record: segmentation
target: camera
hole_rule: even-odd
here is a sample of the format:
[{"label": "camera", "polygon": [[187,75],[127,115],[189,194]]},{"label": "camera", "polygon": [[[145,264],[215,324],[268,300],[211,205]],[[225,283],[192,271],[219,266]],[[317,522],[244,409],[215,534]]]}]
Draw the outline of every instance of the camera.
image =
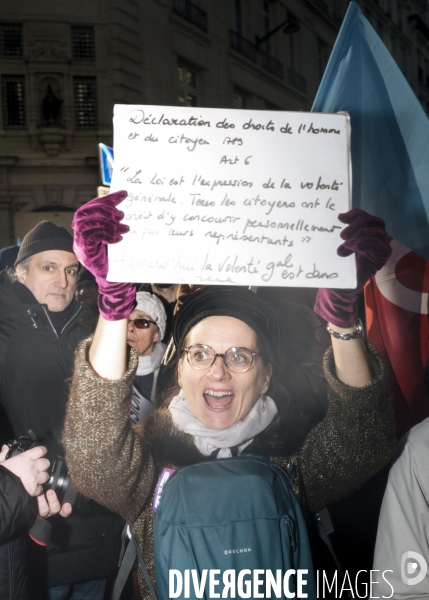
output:
[{"label": "camera", "polygon": [[[57,495],[59,501],[62,505],[67,502],[72,505],[77,504],[80,499],[81,495],[74,486],[70,478],[70,474],[65,462],[64,457],[58,455],[54,456],[49,454],[45,457],[50,461],[50,465],[47,471],[49,478],[48,482],[43,485],[45,491],[52,489]],[[29,436],[22,436],[8,442],[9,451],[6,456],[7,459],[17,455],[39,445],[37,438],[32,430],[29,430]]]}]

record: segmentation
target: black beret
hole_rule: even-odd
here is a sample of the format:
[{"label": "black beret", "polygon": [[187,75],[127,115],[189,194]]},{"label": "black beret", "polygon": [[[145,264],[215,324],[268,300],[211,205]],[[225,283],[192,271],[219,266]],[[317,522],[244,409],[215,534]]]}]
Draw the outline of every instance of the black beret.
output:
[{"label": "black beret", "polygon": [[266,354],[270,362],[274,363],[279,354],[284,341],[284,330],[283,323],[274,309],[262,300],[254,293],[248,289],[234,286],[207,286],[189,295],[176,315],[173,326],[173,336],[176,348],[180,350],[189,331],[200,321],[211,316],[229,316],[243,321],[256,332],[262,344],[261,352]]}]

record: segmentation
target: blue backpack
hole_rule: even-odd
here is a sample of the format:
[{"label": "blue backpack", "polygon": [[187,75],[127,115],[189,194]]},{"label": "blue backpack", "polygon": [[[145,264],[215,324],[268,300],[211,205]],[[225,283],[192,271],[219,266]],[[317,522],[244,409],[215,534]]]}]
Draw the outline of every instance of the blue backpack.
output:
[{"label": "blue backpack", "polygon": [[181,468],[173,474],[165,485],[155,517],[154,539],[156,582],[159,598],[274,598],[299,597],[316,598],[312,561],[306,527],[298,501],[291,488],[292,482],[288,474],[279,466],[257,457],[241,456],[196,464]]},{"label": "blue backpack", "polygon": [[180,598],[276,598],[305,597],[311,600],[316,599],[313,567],[306,527],[299,504],[291,488],[293,484],[289,475],[280,466],[257,457],[241,456],[196,464],[174,471],[165,468],[156,489],[154,503],[155,516],[154,539],[157,594],[135,540],[127,525],[124,530],[120,566],[112,600],[118,600],[130,572],[137,559],[153,599]]}]

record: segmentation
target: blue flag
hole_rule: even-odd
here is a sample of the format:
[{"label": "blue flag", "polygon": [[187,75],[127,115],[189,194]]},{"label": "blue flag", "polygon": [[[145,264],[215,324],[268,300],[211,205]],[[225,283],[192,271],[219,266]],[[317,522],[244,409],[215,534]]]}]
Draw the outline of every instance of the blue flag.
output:
[{"label": "blue flag", "polygon": [[312,112],[329,112],[348,111],[351,119],[352,172],[353,176],[353,208],[361,208],[386,220],[387,233],[429,261],[429,120],[410,86],[392,57],[375,31],[361,12],[354,0],[350,5],[341,28],[312,108]]}]

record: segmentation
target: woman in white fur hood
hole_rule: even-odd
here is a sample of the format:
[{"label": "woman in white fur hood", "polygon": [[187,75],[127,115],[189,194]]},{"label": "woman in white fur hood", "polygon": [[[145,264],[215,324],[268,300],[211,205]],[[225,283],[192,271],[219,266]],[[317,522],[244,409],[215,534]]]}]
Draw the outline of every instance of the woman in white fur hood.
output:
[{"label": "woman in white fur hood", "polygon": [[166,347],[161,341],[165,334],[167,316],[162,301],[155,295],[148,292],[136,292],[136,306],[129,318],[127,336],[127,342],[137,353],[139,361],[134,383],[131,407],[130,418],[134,424],[143,422],[149,413],[156,408],[156,389],[160,366]]}]

